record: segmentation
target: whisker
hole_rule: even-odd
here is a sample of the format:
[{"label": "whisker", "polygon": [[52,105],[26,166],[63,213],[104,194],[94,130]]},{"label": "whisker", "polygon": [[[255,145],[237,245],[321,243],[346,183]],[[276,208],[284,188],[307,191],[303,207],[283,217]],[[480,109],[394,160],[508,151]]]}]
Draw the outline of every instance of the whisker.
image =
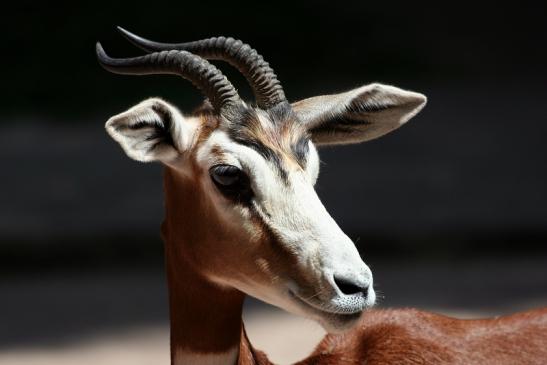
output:
[{"label": "whisker", "polygon": [[309,297],[303,299],[306,301],[310,300],[324,293],[324,291],[326,290],[322,289],[320,290],[314,294]]}]

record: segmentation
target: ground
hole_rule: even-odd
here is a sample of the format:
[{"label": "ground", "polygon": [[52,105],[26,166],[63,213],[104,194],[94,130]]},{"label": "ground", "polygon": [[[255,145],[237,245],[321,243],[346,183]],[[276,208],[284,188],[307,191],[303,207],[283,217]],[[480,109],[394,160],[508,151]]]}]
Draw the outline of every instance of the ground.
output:
[{"label": "ground", "polygon": [[[2,278],[0,282],[2,297],[0,306],[0,364],[19,365],[39,365],[100,364],[111,365],[168,364],[168,333],[165,288],[161,268],[124,269],[39,275]],[[379,306],[413,306],[466,318],[489,315],[496,315],[529,308],[547,305],[547,257],[492,258],[425,261],[395,259],[371,261],[377,287],[385,298],[380,300]],[[265,350],[273,361],[282,364],[291,363],[305,356],[324,334],[323,330],[316,324],[250,300],[246,305],[244,318],[251,340],[258,348]]]}]

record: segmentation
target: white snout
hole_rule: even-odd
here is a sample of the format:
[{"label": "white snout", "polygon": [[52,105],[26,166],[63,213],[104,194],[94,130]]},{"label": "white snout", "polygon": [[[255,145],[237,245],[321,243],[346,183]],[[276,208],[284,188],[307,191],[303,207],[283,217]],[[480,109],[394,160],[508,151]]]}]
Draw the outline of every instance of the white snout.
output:
[{"label": "white snout", "polygon": [[283,293],[289,297],[289,305],[283,305],[286,309],[309,317],[319,322],[329,332],[343,331],[355,324],[365,309],[374,305],[376,299],[371,271],[361,258],[352,240],[345,234],[326,210],[309,181],[299,174],[295,173],[290,176],[290,183],[283,192],[278,192],[277,199],[269,199],[264,205],[270,214],[263,218],[276,234],[280,243],[287,251],[292,253],[298,267],[297,274],[289,278]]},{"label": "white snout", "polygon": [[317,294],[310,295],[310,288],[300,287],[295,283],[290,284],[288,293],[304,314],[319,322],[328,332],[338,332],[346,330],[356,324],[364,311],[370,308],[375,304],[376,296],[373,286],[373,277],[370,269],[361,259],[356,249],[348,238],[342,250],[334,250],[329,253],[334,255],[326,255],[323,250],[323,266],[319,271],[315,288],[311,290]]}]

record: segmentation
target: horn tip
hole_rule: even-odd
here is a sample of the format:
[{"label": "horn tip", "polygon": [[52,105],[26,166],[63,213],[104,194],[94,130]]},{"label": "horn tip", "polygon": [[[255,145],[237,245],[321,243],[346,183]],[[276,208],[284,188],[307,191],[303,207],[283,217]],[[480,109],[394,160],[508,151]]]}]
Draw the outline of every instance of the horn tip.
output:
[{"label": "horn tip", "polygon": [[141,49],[147,52],[160,51],[164,50],[162,45],[144,38],[129,31],[119,26],[116,27],[121,36],[128,40],[132,44]]},{"label": "horn tip", "polygon": [[125,29],[124,28],[120,26],[116,26],[117,31],[122,34],[126,34],[131,33]]},{"label": "horn tip", "polygon": [[131,42],[135,42],[135,40],[138,40],[142,37],[140,37],[135,34],[134,34],[120,26],[116,26],[117,31],[125,38],[127,39]]},{"label": "horn tip", "polygon": [[105,55],[105,52],[100,42],[98,41],[97,40],[95,47],[95,48],[97,55]]},{"label": "horn tip", "polygon": [[95,50],[96,52],[97,58],[100,64],[104,65],[105,64],[110,60],[110,58],[106,53],[100,42],[96,42]]}]

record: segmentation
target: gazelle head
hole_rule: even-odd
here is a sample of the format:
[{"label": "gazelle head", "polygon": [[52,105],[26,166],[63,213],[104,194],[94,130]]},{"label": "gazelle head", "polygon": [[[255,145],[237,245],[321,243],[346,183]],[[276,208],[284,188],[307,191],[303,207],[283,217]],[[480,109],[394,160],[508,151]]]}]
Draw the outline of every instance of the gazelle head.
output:
[{"label": "gazelle head", "polygon": [[[176,74],[191,81],[207,98],[205,104],[191,114],[183,114],[172,104],[157,98],[148,99],[124,112],[109,119],[106,125],[107,132],[120,144],[129,157],[142,162],[157,161],[165,164],[170,179],[165,189],[180,189],[191,194],[167,196],[167,205],[184,213],[165,230],[178,230],[187,238],[174,250],[176,259],[182,259],[219,286],[234,288],[292,312],[315,319],[329,331],[343,330],[354,324],[363,311],[375,303],[372,274],[353,244],[327,212],[313,188],[319,173],[318,146],[364,142],[381,136],[401,126],[422,109],[427,100],[423,95],[380,84],[366,85],[344,93],[314,97],[290,104],[274,72],[256,51],[239,41],[223,37],[182,44],[163,44],[146,40],[120,29],[130,41],[150,53],[144,56],[126,59],[111,59],[97,43],[97,54],[101,65],[111,72],[126,74]],[[256,105],[243,102],[232,84],[207,59],[225,60],[238,68],[248,80],[256,97]]]}]

